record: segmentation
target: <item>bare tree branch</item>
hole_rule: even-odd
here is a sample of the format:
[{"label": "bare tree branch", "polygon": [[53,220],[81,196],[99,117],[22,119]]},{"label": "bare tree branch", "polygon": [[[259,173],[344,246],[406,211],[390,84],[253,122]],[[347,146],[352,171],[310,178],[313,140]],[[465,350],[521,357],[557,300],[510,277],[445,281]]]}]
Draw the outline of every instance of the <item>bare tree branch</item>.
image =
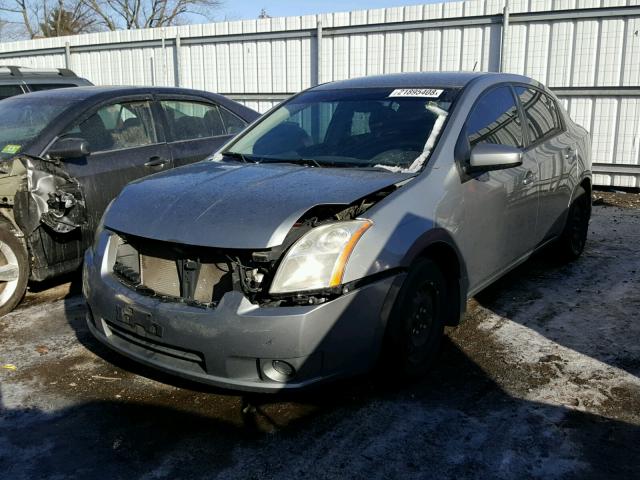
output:
[{"label": "bare tree branch", "polygon": [[11,36],[33,38],[44,36],[66,35],[91,31],[163,27],[190,23],[197,17],[210,19],[212,15],[221,5],[223,0],[0,0],[0,12],[5,13],[0,21],[4,38],[11,29]]},{"label": "bare tree branch", "polygon": [[109,30],[140,28],[151,28],[175,25],[187,21],[189,16],[194,15],[208,17],[204,10],[209,12],[214,11],[221,6],[222,0],[80,0],[92,10],[100,20],[101,24]]}]

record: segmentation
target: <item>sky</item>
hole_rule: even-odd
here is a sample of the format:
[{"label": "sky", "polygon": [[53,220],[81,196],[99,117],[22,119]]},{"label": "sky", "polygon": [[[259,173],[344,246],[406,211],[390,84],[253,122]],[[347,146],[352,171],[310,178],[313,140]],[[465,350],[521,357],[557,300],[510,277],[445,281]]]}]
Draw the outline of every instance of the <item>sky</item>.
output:
[{"label": "sky", "polygon": [[257,18],[263,7],[271,17],[292,16],[339,11],[346,11],[418,4],[431,3],[442,0],[354,0],[347,1],[329,0],[225,0],[223,5],[216,15],[218,19],[236,20]]}]

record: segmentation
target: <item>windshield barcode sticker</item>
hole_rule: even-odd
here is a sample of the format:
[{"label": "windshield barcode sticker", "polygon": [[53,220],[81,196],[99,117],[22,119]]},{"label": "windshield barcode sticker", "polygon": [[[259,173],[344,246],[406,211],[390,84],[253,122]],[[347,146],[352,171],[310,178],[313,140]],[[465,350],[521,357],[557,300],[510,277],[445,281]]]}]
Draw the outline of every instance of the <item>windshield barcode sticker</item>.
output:
[{"label": "windshield barcode sticker", "polygon": [[442,89],[435,89],[431,88],[425,89],[411,88],[406,89],[395,89],[388,97],[416,97],[433,98],[437,98],[441,95],[444,90]]}]

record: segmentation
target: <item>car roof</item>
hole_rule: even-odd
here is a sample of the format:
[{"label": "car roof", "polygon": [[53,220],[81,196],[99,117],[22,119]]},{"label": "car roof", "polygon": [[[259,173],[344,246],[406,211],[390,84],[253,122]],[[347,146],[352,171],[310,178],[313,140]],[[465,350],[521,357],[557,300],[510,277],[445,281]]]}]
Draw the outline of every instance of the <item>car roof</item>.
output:
[{"label": "car roof", "polygon": [[0,68],[0,78],[11,78],[15,79],[26,78],[32,79],[33,78],[72,78],[76,79],[80,78],[71,70],[64,68],[46,68],[42,69],[9,65],[2,65]]},{"label": "car roof", "polygon": [[413,73],[397,73],[363,77],[326,83],[313,88],[312,90],[325,90],[359,88],[406,88],[439,87],[462,88],[472,81],[481,77],[489,77],[496,82],[505,81],[519,81],[530,83],[532,79],[519,75],[485,72],[417,72]]},{"label": "car roof", "polygon": [[125,86],[81,86],[73,88],[55,89],[28,93],[29,98],[36,98],[41,97],[49,99],[58,99],[67,100],[71,102],[77,102],[85,100],[94,100],[98,101],[103,98],[111,98],[115,96],[122,96],[152,94],[185,95],[191,95],[209,97],[223,97],[214,93],[182,88],[166,87],[147,87]]},{"label": "car roof", "polygon": [[246,121],[252,121],[260,115],[251,109],[227,97],[215,93],[197,90],[173,87],[101,86],[77,86],[79,87],[54,89],[27,93],[9,98],[2,101],[9,101],[13,99],[23,99],[49,101],[60,101],[69,105],[69,109],[82,108],[123,97],[139,95],[166,95],[179,97],[186,95],[207,99],[221,105],[239,115]]},{"label": "car roof", "polygon": [[80,87],[54,89],[22,94],[7,98],[1,101],[3,105],[9,105],[13,102],[45,102],[66,104],[65,109],[57,118],[53,120],[29,146],[25,147],[25,152],[38,155],[51,139],[65,125],[56,120],[63,118],[74,118],[86,110],[104,102],[115,101],[123,97],[132,97],[138,95],[167,95],[176,98],[187,95],[206,99],[224,107],[248,122],[255,120],[260,115],[253,110],[235,101],[221,95],[209,92],[181,88],[167,87],[93,86],[78,86]]}]

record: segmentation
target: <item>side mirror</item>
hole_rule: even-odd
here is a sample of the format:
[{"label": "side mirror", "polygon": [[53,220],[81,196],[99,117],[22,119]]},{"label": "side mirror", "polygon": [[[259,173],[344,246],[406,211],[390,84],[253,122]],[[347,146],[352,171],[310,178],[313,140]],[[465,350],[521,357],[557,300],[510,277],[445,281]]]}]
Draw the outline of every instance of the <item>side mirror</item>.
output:
[{"label": "side mirror", "polygon": [[481,143],[474,146],[470,155],[470,170],[475,171],[484,171],[506,169],[522,165],[522,149],[515,147],[506,145]]},{"label": "side mirror", "polygon": [[69,137],[67,138],[62,138],[56,141],[49,149],[47,153],[52,158],[57,160],[81,158],[87,156],[90,152],[89,144],[85,139]]}]

